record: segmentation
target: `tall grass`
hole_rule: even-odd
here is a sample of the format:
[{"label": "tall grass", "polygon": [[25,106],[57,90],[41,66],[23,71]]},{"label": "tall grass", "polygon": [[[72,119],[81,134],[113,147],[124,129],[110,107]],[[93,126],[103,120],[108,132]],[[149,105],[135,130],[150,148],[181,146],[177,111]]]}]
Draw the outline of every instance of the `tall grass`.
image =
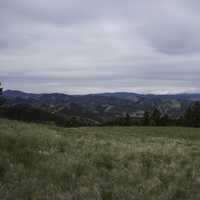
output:
[{"label": "tall grass", "polygon": [[68,200],[124,200],[195,200],[200,200],[200,129],[167,127],[167,128],[158,127],[154,128],[148,127],[122,127],[70,128],[66,129],[48,125],[29,124],[15,121],[4,120],[0,120],[0,199],[17,200],[45,200],[49,199]]}]

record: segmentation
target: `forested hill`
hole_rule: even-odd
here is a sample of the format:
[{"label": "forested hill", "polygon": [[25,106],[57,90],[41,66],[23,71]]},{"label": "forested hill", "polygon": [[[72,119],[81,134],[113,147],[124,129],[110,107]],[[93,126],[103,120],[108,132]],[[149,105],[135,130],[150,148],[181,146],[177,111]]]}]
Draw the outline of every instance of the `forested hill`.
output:
[{"label": "forested hill", "polygon": [[88,120],[92,120],[96,122],[99,122],[116,118],[123,117],[128,113],[132,118],[141,118],[146,110],[152,110],[156,107],[162,114],[166,114],[172,118],[176,118],[181,116],[190,105],[195,101],[200,101],[200,94],[188,94],[166,95],[153,95],[151,94],[147,95],[132,93],[104,93],[100,94],[78,95],[70,95],[57,93],[45,94],[37,94],[27,93],[19,91],[7,90],[3,94],[6,99],[6,106],[17,109],[22,106],[24,110],[27,110],[30,106],[32,110],[31,111],[38,113],[38,111],[51,113],[57,116],[68,117],[77,116]]}]

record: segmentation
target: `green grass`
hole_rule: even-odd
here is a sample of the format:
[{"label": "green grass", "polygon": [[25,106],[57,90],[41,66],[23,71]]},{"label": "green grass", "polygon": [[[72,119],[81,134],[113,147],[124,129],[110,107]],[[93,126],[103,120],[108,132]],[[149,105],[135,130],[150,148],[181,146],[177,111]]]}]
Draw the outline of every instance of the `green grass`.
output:
[{"label": "green grass", "polygon": [[53,126],[23,123],[21,122],[5,120],[0,120],[0,200],[19,200],[89,200],[178,200],[200,200],[200,129],[168,127],[106,127],[84,128],[61,128]]}]

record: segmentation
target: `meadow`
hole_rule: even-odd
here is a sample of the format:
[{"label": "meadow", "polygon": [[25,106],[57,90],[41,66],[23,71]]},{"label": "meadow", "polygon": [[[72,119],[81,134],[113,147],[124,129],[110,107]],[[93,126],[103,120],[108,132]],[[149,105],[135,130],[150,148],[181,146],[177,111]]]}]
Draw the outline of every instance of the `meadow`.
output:
[{"label": "meadow", "polygon": [[200,200],[200,129],[196,128],[162,127],[102,127],[62,128],[51,125],[45,125],[0,119],[0,200],[7,200],[113,200]]}]

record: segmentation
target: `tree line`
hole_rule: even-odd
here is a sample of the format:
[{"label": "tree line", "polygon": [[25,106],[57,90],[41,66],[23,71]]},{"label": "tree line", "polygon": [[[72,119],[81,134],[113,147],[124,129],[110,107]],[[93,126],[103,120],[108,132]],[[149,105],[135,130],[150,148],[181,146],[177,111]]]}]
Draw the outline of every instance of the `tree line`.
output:
[{"label": "tree line", "polygon": [[195,102],[190,106],[189,106],[185,113],[178,118],[174,118],[170,117],[166,114],[163,114],[156,108],[151,111],[145,111],[145,112],[142,118],[131,118],[131,116],[127,113],[125,117],[115,119],[110,121],[104,122],[104,125],[119,126],[179,126],[196,127],[200,127],[200,102]]}]

